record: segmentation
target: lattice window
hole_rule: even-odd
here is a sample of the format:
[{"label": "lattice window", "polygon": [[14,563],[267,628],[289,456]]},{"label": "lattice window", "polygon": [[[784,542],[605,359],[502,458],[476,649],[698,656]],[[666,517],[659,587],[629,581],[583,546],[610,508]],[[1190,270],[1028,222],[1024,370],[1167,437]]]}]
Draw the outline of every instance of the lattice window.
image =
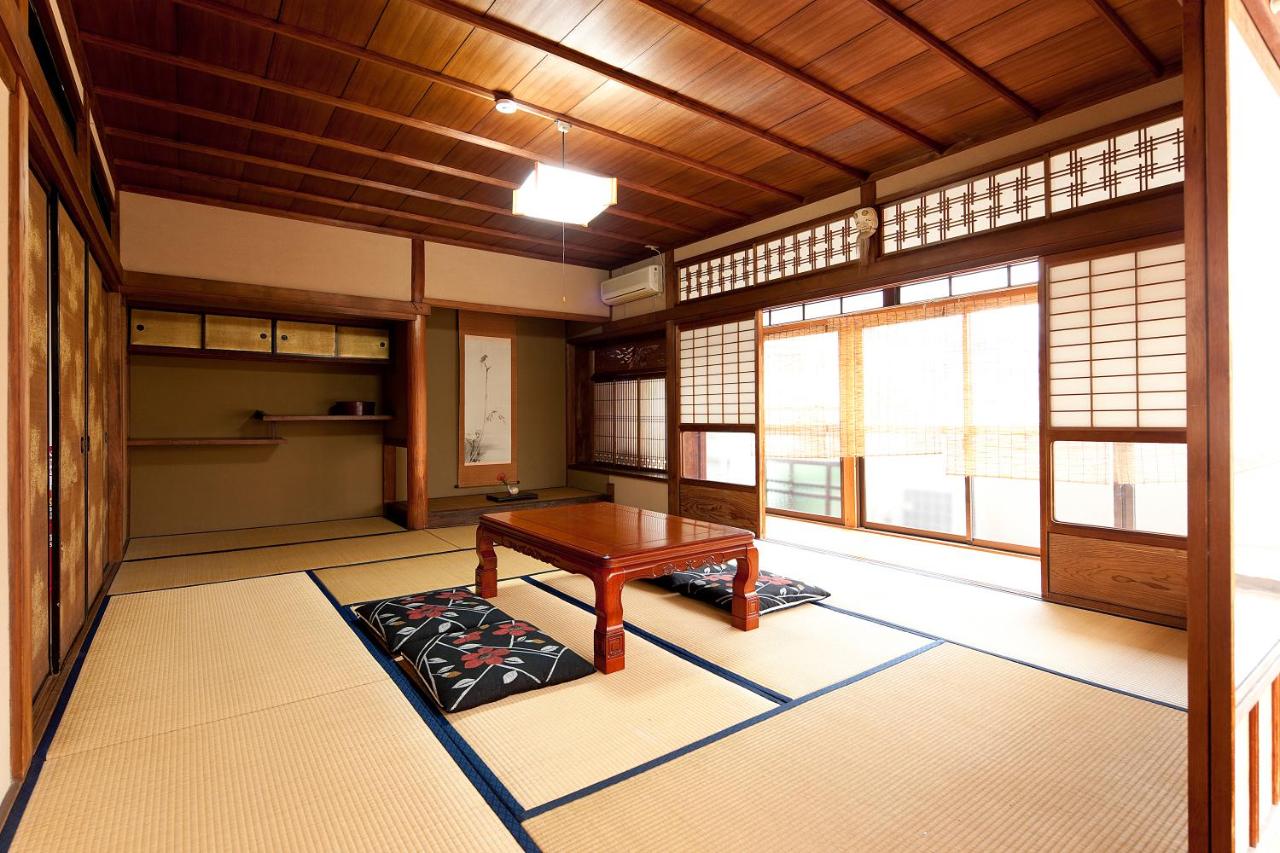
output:
[{"label": "lattice window", "polygon": [[592,459],[596,463],[651,470],[665,470],[667,465],[665,378],[644,378],[593,382],[594,404]]},{"label": "lattice window", "polygon": [[1049,269],[1049,366],[1051,426],[1058,427],[1186,428],[1186,317],[1184,248],[1181,244],[1055,265]]},{"label": "lattice window", "polygon": [[851,262],[858,258],[859,250],[853,215],[850,213],[829,221],[799,229],[791,233],[760,240],[749,247],[716,257],[681,266],[678,271],[679,299],[684,301],[741,289]]},{"label": "lattice window", "polygon": [[682,423],[719,424],[755,424],[756,394],[756,340],[754,319],[740,322],[683,330],[680,334],[680,373],[681,417]]},{"label": "lattice window", "polygon": [[1183,119],[1179,116],[1149,126],[1126,132],[1055,154],[1050,159],[1051,208],[1055,212],[1072,209],[1184,181],[1185,153]]},{"label": "lattice window", "polygon": [[881,213],[883,250],[886,254],[959,238],[1044,217],[1047,213],[1044,162],[1037,160],[885,205]]}]

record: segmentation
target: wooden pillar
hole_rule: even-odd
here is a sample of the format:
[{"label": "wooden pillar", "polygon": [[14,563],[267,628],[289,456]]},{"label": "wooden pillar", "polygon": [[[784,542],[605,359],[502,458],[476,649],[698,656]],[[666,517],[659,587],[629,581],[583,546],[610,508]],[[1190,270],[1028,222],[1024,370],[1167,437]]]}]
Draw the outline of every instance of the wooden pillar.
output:
[{"label": "wooden pillar", "polygon": [[[410,529],[424,529],[428,522],[427,473],[428,458],[427,437],[426,314],[418,314],[409,323],[406,337],[407,351],[405,355],[407,392],[406,396],[407,499],[406,526]],[[422,241],[414,240],[412,246],[412,291],[415,301],[422,300],[425,289],[425,248]]]}]

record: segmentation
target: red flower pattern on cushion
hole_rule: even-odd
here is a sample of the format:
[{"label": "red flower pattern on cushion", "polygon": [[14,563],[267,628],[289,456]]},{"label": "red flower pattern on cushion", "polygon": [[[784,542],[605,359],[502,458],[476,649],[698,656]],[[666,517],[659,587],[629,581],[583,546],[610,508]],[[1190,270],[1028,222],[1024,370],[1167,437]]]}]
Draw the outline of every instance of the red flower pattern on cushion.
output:
[{"label": "red flower pattern on cushion", "polygon": [[412,620],[418,620],[426,618],[437,618],[444,614],[447,608],[441,605],[424,605],[411,610],[406,616]]},{"label": "red flower pattern on cushion", "polygon": [[502,664],[505,656],[512,650],[505,648],[483,646],[473,652],[465,653],[462,657],[464,669],[471,669],[485,666]]},{"label": "red flower pattern on cushion", "polygon": [[517,621],[512,623],[497,626],[493,630],[493,634],[498,635],[520,637],[537,630],[526,622]]},{"label": "red flower pattern on cushion", "polygon": [[761,572],[759,575],[759,581],[780,586],[788,586],[797,582],[792,579]]},{"label": "red flower pattern on cushion", "polygon": [[454,590],[456,591],[441,592],[435,593],[435,597],[450,600],[457,600],[472,597],[470,593]]},{"label": "red flower pattern on cushion", "polygon": [[462,645],[479,640],[483,635],[483,631],[472,631],[467,633],[456,635],[452,642],[455,645]]}]

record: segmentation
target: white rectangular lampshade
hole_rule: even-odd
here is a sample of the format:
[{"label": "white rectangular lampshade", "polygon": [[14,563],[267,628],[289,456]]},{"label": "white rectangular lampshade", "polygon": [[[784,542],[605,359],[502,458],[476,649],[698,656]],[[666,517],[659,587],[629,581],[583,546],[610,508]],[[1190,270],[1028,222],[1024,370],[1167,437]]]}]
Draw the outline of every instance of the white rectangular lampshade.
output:
[{"label": "white rectangular lampshade", "polygon": [[513,192],[513,214],[570,224],[587,225],[591,220],[617,201],[617,178],[593,175],[571,169],[538,162],[520,187]]}]

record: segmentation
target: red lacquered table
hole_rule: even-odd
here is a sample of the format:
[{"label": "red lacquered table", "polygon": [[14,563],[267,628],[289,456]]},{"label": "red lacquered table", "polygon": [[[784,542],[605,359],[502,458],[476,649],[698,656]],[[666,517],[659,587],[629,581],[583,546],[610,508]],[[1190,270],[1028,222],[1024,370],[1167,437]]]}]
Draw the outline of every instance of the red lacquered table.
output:
[{"label": "red lacquered table", "polygon": [[503,545],[567,571],[591,577],[595,588],[595,600],[594,664],[601,673],[613,673],[625,667],[625,648],[621,591],[627,580],[654,578],[711,564],[737,560],[731,615],[733,626],[745,631],[757,628],[759,620],[759,605],[755,590],[758,573],[758,556],[751,531],[604,502],[520,511],[500,512],[482,516],[477,529],[476,546],[479,562],[476,572],[477,594],[488,599],[497,596],[497,558],[494,546]]}]

